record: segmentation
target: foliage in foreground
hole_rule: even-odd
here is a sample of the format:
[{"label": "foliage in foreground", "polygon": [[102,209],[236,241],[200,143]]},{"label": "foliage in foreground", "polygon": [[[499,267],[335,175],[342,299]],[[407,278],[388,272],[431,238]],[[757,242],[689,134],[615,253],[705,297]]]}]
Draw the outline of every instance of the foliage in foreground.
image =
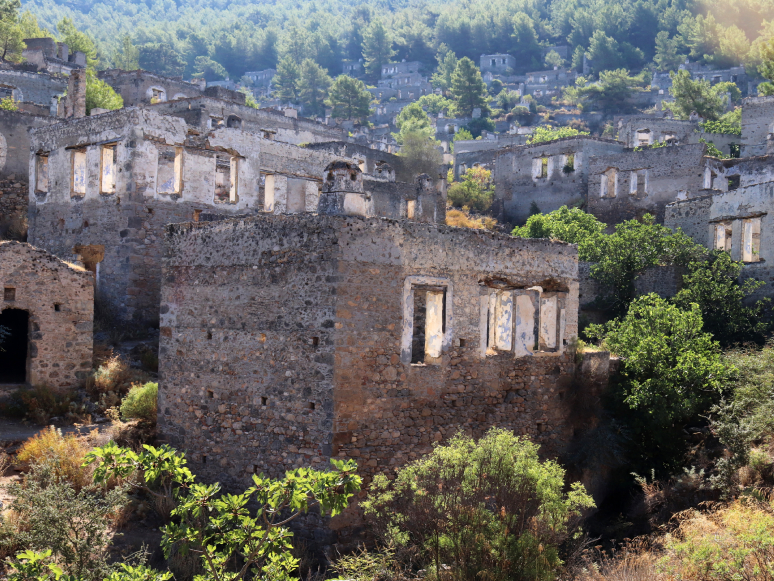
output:
[{"label": "foliage in foreground", "polygon": [[87,455],[87,462],[97,464],[94,474],[95,483],[101,484],[112,478],[125,478],[138,471],[144,481],[134,485],[154,495],[173,499],[176,506],[171,512],[173,520],[163,528],[162,547],[167,558],[176,546],[200,556],[202,567],[207,578],[217,581],[234,581],[246,578],[279,580],[286,579],[299,563],[290,553],[290,532],[286,524],[312,508],[318,508],[324,514],[336,515],[346,508],[349,500],[360,488],[361,478],[355,474],[356,464],[352,461],[331,460],[335,470],[323,471],[301,468],[287,472],[284,478],[275,480],[254,474],[252,486],[240,494],[223,494],[219,483],[209,484],[198,483],[187,466],[184,455],[166,446],[158,449],[146,445],[140,454],[111,442]]},{"label": "foliage in foreground", "polygon": [[68,482],[78,490],[88,485],[91,479],[90,470],[82,465],[88,449],[77,436],[71,434],[63,435],[60,429],[49,426],[24,443],[17,454],[17,461],[35,466],[50,463],[50,467],[56,479]]},{"label": "foliage in foreground", "polygon": [[394,482],[378,474],[372,483],[370,499],[363,504],[366,514],[373,519],[377,533],[386,544],[416,550],[421,556],[422,564],[438,573],[445,563],[451,567],[443,578],[458,580],[534,580],[551,579],[560,564],[558,545],[574,532],[580,510],[595,506],[580,483],[575,483],[564,493],[564,469],[551,460],[541,462],[538,456],[538,446],[507,431],[493,428],[477,442],[469,436],[458,434],[446,445],[437,446],[432,453],[400,469]]}]

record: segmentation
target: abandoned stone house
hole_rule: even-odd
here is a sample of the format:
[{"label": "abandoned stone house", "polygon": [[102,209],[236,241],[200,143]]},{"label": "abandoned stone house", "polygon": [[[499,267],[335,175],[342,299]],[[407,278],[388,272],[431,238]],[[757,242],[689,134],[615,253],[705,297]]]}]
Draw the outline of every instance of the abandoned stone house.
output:
[{"label": "abandoned stone house", "polygon": [[205,82],[197,83],[184,82],[181,78],[171,78],[158,75],[142,70],[125,71],[120,69],[108,69],[99,72],[98,77],[112,87],[123,99],[124,107],[155,103],[201,96],[205,89]]},{"label": "abandoned stone house", "polygon": [[701,139],[713,144],[726,155],[737,153],[741,140],[740,136],[728,134],[716,134],[703,132],[697,120],[684,120],[648,115],[634,115],[619,118],[617,122],[618,134],[616,138],[630,148],[650,146],[660,142],[674,145],[699,144]]},{"label": "abandoned stone house", "polygon": [[358,184],[359,169],[343,162],[328,167],[318,214],[264,215],[220,221],[169,225],[165,239],[161,309],[159,430],[173,444],[187,450],[198,474],[239,483],[258,471],[275,476],[296,465],[325,466],[330,457],[356,458],[367,482],[375,472],[390,472],[462,429],[479,435],[493,425],[514,429],[541,442],[548,455],[564,448],[572,435],[568,390],[574,373],[574,355],[568,347],[577,333],[578,290],[577,249],[572,245],[544,240],[526,240],[495,233],[413,221],[367,217],[369,201]]},{"label": "abandoned stone house", "polygon": [[639,151],[628,150],[622,153],[606,155],[592,158],[589,163],[588,194],[586,210],[611,227],[626,220],[641,218],[646,213],[653,215],[658,223],[664,223],[664,209],[667,204],[679,199],[684,199],[703,188],[704,180],[703,161],[706,148],[705,144],[692,144],[643,149]]},{"label": "abandoned stone house", "polygon": [[533,203],[544,214],[564,206],[579,205],[585,203],[588,194],[589,166],[592,157],[623,153],[624,145],[612,140],[584,136],[565,138],[538,144],[505,147],[497,152],[494,171],[495,191],[494,210],[501,220],[514,223],[523,223],[529,217]]},{"label": "abandoned stone house", "polygon": [[3,294],[0,299],[0,325],[9,333],[0,343],[0,384],[45,384],[51,387],[73,387],[84,381],[92,366],[93,276],[84,269],[64,262],[45,251],[25,243],[10,241],[0,241],[0,286]]}]

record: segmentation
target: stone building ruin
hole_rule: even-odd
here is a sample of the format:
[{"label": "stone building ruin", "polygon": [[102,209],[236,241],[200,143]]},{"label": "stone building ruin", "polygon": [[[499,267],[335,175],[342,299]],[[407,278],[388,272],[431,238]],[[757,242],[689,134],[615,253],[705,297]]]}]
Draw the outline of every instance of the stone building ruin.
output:
[{"label": "stone building ruin", "polygon": [[93,276],[84,269],[65,262],[42,250],[25,243],[10,241],[0,241],[0,284],[3,293],[0,304],[0,326],[6,328],[9,333],[0,350],[0,384],[45,384],[51,388],[74,387],[85,380],[92,367],[92,332],[94,305],[93,300]]}]

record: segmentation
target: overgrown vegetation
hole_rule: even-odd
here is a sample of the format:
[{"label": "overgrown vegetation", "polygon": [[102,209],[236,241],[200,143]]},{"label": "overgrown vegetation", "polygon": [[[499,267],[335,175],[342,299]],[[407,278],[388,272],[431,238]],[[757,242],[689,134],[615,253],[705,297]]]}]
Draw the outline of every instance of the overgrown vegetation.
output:
[{"label": "overgrown vegetation", "polygon": [[132,387],[122,402],[120,408],[120,412],[123,419],[140,419],[155,423],[157,414],[158,383],[149,382],[143,385],[136,385]]},{"label": "overgrown vegetation", "polygon": [[473,167],[467,169],[460,182],[455,182],[451,183],[447,191],[447,199],[451,205],[460,208],[466,208],[478,212],[485,212],[491,207],[494,196],[494,185],[491,179],[491,171],[480,167]]}]

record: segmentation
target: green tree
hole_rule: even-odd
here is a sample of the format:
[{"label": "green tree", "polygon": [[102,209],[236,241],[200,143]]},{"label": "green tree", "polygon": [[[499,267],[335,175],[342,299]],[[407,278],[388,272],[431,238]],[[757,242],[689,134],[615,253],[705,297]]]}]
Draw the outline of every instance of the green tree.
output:
[{"label": "green tree", "polygon": [[392,49],[393,40],[392,36],[381,20],[377,18],[371,21],[363,33],[362,53],[365,60],[365,71],[373,78],[378,78],[381,74],[382,65],[387,64],[396,52]]},{"label": "green tree", "polygon": [[281,58],[277,66],[276,73],[272,81],[273,93],[275,97],[285,102],[294,103],[298,102],[299,94],[300,68],[292,58],[286,56]]},{"label": "green tree", "polygon": [[436,72],[432,75],[430,80],[433,86],[440,89],[444,95],[448,95],[451,90],[452,84],[452,78],[458,64],[458,60],[455,54],[447,45],[441,44],[436,58],[438,62]]},{"label": "green tree", "polygon": [[402,137],[403,142],[399,153],[400,161],[400,173],[403,181],[412,182],[419,174],[427,174],[434,179],[438,177],[444,159],[438,148],[439,142],[428,138],[424,132],[406,132]]},{"label": "green tree", "polygon": [[94,483],[104,484],[111,478],[122,479],[136,473],[141,476],[130,481],[132,485],[152,495],[159,495],[159,486],[164,490],[164,498],[174,498],[173,520],[162,529],[162,546],[168,559],[173,546],[181,546],[200,555],[205,578],[217,581],[239,581],[247,577],[287,581],[299,562],[290,553],[292,534],[286,525],[297,517],[316,507],[323,514],[337,515],[346,507],[351,497],[360,489],[361,479],[355,473],[356,463],[332,459],[333,470],[327,471],[299,468],[287,472],[284,478],[272,479],[257,475],[252,475],[253,485],[240,494],[223,494],[219,483],[209,484],[198,483],[186,464],[185,455],[165,446],[159,449],[147,445],[138,453],[111,442],[105,446],[96,448],[87,455],[86,463],[95,464]]},{"label": "green tree", "polygon": [[314,116],[324,115],[325,109],[325,99],[332,82],[332,80],[327,71],[311,59],[305,59],[302,63],[300,70],[299,85],[299,96],[305,112]]},{"label": "green tree", "polygon": [[654,423],[662,425],[687,421],[698,413],[706,410],[723,388],[729,371],[722,361],[719,344],[704,330],[700,307],[695,303],[684,309],[653,293],[634,299],[623,319],[615,319],[603,325],[592,325],[586,330],[589,335],[602,340],[604,345],[622,358],[623,393],[624,401],[630,408],[639,410],[654,419]]},{"label": "green tree", "polygon": [[704,119],[717,120],[729,104],[726,94],[730,92],[733,99],[740,92],[734,83],[722,82],[712,86],[708,80],[692,80],[689,70],[680,70],[676,72],[669,72],[673,83],[669,93],[675,98],[674,102],[664,102],[664,106],[673,112],[677,118],[687,119],[693,111]]},{"label": "green tree", "polygon": [[630,99],[636,87],[643,82],[642,77],[632,77],[626,69],[605,70],[599,73],[599,82],[587,86],[579,90],[579,94],[593,103],[599,109],[605,112],[619,112],[631,108]]},{"label": "green tree", "polygon": [[512,20],[513,33],[511,35],[513,42],[511,54],[515,57],[518,71],[523,72],[530,70],[540,69],[541,64],[541,48],[538,41],[538,36],[535,30],[534,22],[530,16],[523,12],[516,13]]},{"label": "green tree", "polygon": [[606,226],[594,216],[578,208],[563,207],[547,214],[535,214],[529,217],[524,226],[514,228],[511,235],[526,238],[545,238],[558,240],[579,245],[579,258],[582,260],[586,259],[587,250],[602,234]]},{"label": "green tree", "polygon": [[583,260],[596,262],[591,271],[591,276],[607,286],[608,295],[600,300],[601,304],[615,315],[625,313],[635,296],[635,280],[638,275],[648,268],[661,265],[686,265],[693,261],[699,260],[706,251],[680,230],[674,233],[668,228],[654,223],[654,217],[646,213],[640,221],[630,220],[617,225],[613,234],[600,236],[592,247],[584,248]]},{"label": "green tree", "polygon": [[766,96],[774,95],[774,36],[766,42],[760,45],[760,53],[762,62],[758,67],[758,71],[767,81],[762,83],[758,86],[759,96]]},{"label": "green tree", "polygon": [[470,58],[464,57],[458,63],[452,77],[451,91],[455,104],[455,111],[458,116],[465,117],[471,117],[475,108],[480,108],[482,117],[488,115],[487,97],[487,89],[479,70]]},{"label": "green tree", "polygon": [[770,299],[762,299],[749,306],[745,305],[745,300],[766,283],[748,277],[740,284],[740,275],[744,264],[732,260],[726,251],[711,251],[706,259],[689,263],[687,273],[683,278],[683,287],[674,298],[674,304],[687,311],[693,303],[699,306],[704,324],[704,330],[710,333],[724,346],[749,342],[763,343],[771,325],[768,316],[770,312]]},{"label": "green tree", "polygon": [[78,30],[72,20],[65,16],[57,25],[57,29],[63,42],[68,45],[70,51],[74,52],[78,51],[83,52],[86,56],[88,66],[93,68],[97,66],[99,62],[96,45],[91,37],[87,34]]},{"label": "green tree", "polygon": [[432,93],[427,95],[422,95],[417,101],[423,109],[425,109],[430,116],[437,117],[442,111],[445,115],[449,112],[453,105],[452,101],[440,95]]},{"label": "green tree", "polygon": [[584,132],[568,126],[559,127],[543,126],[537,126],[527,141],[527,144],[534,144],[551,141],[562,138],[586,135],[589,135],[589,132]]},{"label": "green tree", "polygon": [[414,102],[404,107],[397,116],[395,123],[400,132],[393,134],[399,144],[402,144],[404,136],[410,133],[415,133],[423,135],[428,139],[433,138],[434,131],[429,118],[419,102]]},{"label": "green tree", "polygon": [[13,111],[18,111],[19,109],[17,102],[13,98],[12,96],[2,98],[0,101],[0,110]]},{"label": "green tree", "polygon": [[15,63],[20,62],[22,58],[22,52],[26,46],[23,41],[23,35],[22,30],[16,19],[7,18],[9,19],[4,18],[0,20],[0,50],[3,50],[0,54],[0,60]]},{"label": "green tree", "polygon": [[113,58],[113,62],[116,67],[128,71],[139,69],[139,57],[140,53],[138,47],[134,45],[130,35],[127,34],[122,37],[120,43],[120,50],[115,51]]},{"label": "green tree", "polygon": [[551,69],[554,68],[562,68],[565,64],[565,60],[554,50],[550,50],[546,55],[544,61],[545,66]]},{"label": "green tree", "polygon": [[491,207],[494,196],[494,185],[491,178],[491,171],[480,167],[468,168],[465,173],[461,182],[456,182],[450,185],[447,192],[448,199],[452,206],[461,207],[466,207],[477,212],[485,212]]},{"label": "green tree", "polygon": [[669,38],[669,33],[666,31],[659,31],[655,38],[656,53],[653,60],[658,70],[664,71],[677,69],[679,65],[684,62],[686,55],[680,53],[680,41],[676,38]]},{"label": "green tree", "polygon": [[171,44],[162,42],[163,43],[148,43],[138,46],[139,55],[138,59],[138,63],[141,68],[164,76],[177,76],[182,75],[186,65],[185,61]]},{"label": "green tree", "polygon": [[374,477],[369,499],[363,503],[366,514],[375,524],[377,533],[383,542],[418,551],[423,567],[440,571],[443,564],[450,564],[457,580],[487,579],[491,581],[546,581],[553,578],[560,565],[559,545],[574,532],[574,526],[582,509],[593,507],[594,503],[579,482],[565,488],[565,471],[553,460],[540,461],[537,445],[508,431],[493,428],[477,442],[467,435],[457,434],[445,445],[439,445],[429,454],[398,470],[396,478],[391,481],[381,474]]},{"label": "green tree", "polygon": [[742,107],[736,107],[735,109],[723,114],[717,121],[709,120],[705,121],[700,124],[702,129],[705,133],[712,133],[732,135],[736,135],[741,137],[742,128],[741,127],[741,121]]},{"label": "green tree", "polygon": [[86,93],[85,95],[87,116],[90,114],[92,109],[97,108],[112,110],[123,108],[123,99],[110,85],[98,78],[96,72],[92,69],[87,69],[86,74]]},{"label": "green tree", "polygon": [[333,109],[332,114],[333,118],[352,120],[363,122],[371,113],[370,104],[373,97],[367,90],[363,82],[341,74],[331,85],[328,98],[324,103]]},{"label": "green tree", "polygon": [[202,78],[206,81],[209,82],[221,80],[228,78],[228,73],[222,65],[208,56],[197,56],[195,59],[195,63],[194,67],[195,73],[193,76],[197,78]]}]

